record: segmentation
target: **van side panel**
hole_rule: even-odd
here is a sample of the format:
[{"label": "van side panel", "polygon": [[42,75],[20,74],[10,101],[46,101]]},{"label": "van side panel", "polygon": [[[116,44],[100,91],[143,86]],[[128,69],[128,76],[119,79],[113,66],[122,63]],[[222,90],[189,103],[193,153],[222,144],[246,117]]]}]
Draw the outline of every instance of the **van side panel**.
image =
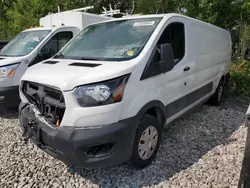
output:
[{"label": "van side panel", "polygon": [[223,75],[224,75],[229,71],[229,67],[231,59],[231,44],[230,37],[229,33],[225,30],[216,27],[212,25],[203,23],[199,21],[189,20],[187,26],[187,36],[186,41],[188,45],[187,48],[187,53],[190,58],[195,62],[195,66],[193,67],[193,71],[195,75],[195,79],[189,82],[189,87],[194,90],[199,88],[211,82],[211,80],[214,84],[213,89],[214,92],[217,87],[218,83]]}]

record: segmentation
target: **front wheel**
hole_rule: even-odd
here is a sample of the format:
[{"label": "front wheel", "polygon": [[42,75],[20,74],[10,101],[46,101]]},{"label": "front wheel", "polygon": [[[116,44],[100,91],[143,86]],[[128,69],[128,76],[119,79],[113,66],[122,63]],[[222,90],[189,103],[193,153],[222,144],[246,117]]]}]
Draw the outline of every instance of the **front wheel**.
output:
[{"label": "front wheel", "polygon": [[132,156],[130,160],[130,163],[133,167],[138,168],[143,168],[147,166],[152,162],[156,155],[158,151],[161,139],[162,131],[162,127],[159,121],[154,117],[146,114],[142,119],[137,130],[133,147],[133,151]]}]

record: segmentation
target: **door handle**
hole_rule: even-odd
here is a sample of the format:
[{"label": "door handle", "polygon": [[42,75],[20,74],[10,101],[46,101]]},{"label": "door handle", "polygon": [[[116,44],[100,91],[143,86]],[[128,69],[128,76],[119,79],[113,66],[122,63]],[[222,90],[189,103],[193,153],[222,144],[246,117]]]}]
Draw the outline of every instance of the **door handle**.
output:
[{"label": "door handle", "polygon": [[190,67],[186,66],[183,71],[189,71],[190,69]]}]

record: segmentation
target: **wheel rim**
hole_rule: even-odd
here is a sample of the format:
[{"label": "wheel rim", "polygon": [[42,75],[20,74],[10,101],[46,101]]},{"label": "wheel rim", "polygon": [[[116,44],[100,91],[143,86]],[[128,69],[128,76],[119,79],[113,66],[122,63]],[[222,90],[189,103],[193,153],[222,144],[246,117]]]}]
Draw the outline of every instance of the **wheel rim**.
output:
[{"label": "wheel rim", "polygon": [[158,141],[158,133],[157,129],[153,126],[150,126],[146,128],[142,134],[139,141],[138,152],[139,156],[142,160],[146,160],[150,158],[153,154],[156,148]]},{"label": "wheel rim", "polygon": [[223,92],[223,88],[224,87],[220,86],[218,92],[218,101],[221,101]]}]

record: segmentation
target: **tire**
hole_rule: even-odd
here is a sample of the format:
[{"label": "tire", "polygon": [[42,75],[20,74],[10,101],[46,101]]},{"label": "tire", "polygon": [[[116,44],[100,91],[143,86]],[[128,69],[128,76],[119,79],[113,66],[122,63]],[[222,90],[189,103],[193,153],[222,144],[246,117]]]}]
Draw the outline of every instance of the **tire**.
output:
[{"label": "tire", "polygon": [[213,96],[209,99],[208,103],[214,106],[219,106],[222,102],[224,94],[224,86],[223,81],[222,79],[219,83],[217,88]]},{"label": "tire", "polygon": [[[131,166],[137,169],[140,169],[146,167],[150,164],[151,164],[155,157],[158,151],[160,145],[162,132],[162,127],[160,122],[154,117],[146,114],[141,120],[136,133],[134,142],[132,155],[130,161],[129,161]],[[150,139],[146,139],[149,137],[145,137],[145,134],[146,135],[152,138]],[[139,149],[139,145],[141,148],[143,149]]]}]

